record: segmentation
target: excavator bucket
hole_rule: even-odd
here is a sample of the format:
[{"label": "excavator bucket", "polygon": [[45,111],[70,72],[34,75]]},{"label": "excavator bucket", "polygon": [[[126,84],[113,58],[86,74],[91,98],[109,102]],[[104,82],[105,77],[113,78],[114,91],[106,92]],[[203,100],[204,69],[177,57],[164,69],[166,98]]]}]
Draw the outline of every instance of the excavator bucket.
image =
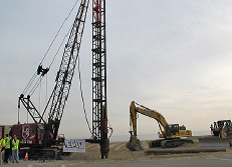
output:
[{"label": "excavator bucket", "polygon": [[226,148],[224,149],[230,148],[230,142],[228,138],[221,138],[217,137],[217,138],[210,137],[208,138],[199,138],[199,147],[210,148]]},{"label": "excavator bucket", "polygon": [[142,148],[140,141],[138,140],[134,142],[130,141],[126,144],[126,146],[129,150],[134,151],[136,151],[143,150],[143,146]]}]

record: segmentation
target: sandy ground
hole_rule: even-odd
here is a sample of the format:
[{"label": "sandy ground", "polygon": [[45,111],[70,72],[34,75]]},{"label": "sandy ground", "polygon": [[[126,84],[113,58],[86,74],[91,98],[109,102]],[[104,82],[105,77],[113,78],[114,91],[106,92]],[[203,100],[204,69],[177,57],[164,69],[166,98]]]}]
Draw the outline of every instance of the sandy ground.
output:
[{"label": "sandy ground", "polygon": [[[226,152],[218,152],[198,153],[187,153],[177,154],[157,155],[147,155],[143,152],[148,149],[149,149],[148,142],[150,141],[141,141],[142,146],[145,150],[138,151],[131,151],[126,148],[126,143],[128,142],[111,142],[110,145],[110,149],[109,156],[108,158],[103,160],[101,159],[100,148],[98,144],[96,144],[86,143],[86,153],[73,153],[69,156],[68,157],[64,157],[64,159],[76,159],[84,162],[89,161],[128,161],[139,160],[170,159],[175,159],[196,158],[204,158],[209,157],[225,156],[232,155],[232,153],[231,149],[227,149]],[[195,136],[197,137],[191,137],[191,139],[195,142],[192,144],[185,144],[177,148],[170,148],[173,149],[184,149],[195,148],[199,148],[199,139],[198,141],[199,136]]]}]

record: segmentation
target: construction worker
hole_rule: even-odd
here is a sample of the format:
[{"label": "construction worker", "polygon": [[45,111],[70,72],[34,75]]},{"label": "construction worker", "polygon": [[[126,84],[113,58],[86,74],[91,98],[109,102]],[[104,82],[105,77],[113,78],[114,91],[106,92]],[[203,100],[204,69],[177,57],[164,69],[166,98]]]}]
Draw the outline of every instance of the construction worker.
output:
[{"label": "construction worker", "polygon": [[6,134],[6,138],[4,139],[5,141],[5,146],[6,144],[5,151],[5,159],[3,161],[6,165],[8,163],[8,161],[11,151],[12,142],[10,136],[9,138],[9,134]]},{"label": "construction worker", "polygon": [[2,137],[2,133],[0,131],[0,166],[2,163],[2,152],[5,148],[5,141]]},{"label": "construction worker", "polygon": [[14,137],[12,141],[12,160],[13,164],[16,159],[17,164],[19,160],[19,140],[18,140],[16,135],[14,135]]}]

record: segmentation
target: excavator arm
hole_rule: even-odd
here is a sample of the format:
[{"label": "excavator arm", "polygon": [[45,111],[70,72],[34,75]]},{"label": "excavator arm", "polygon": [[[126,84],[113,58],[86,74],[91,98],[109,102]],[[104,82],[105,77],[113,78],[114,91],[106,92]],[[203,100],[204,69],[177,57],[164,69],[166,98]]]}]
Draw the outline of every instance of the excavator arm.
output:
[{"label": "excavator arm", "polygon": [[130,107],[130,127],[134,128],[133,129],[133,131],[130,131],[131,136],[137,136],[137,113],[139,113],[143,115],[147,116],[154,119],[158,122],[160,130],[162,134],[162,136],[166,136],[166,134],[165,132],[168,127],[168,123],[167,122],[163,116],[163,115],[154,110],[152,110],[133,101],[132,100]]}]

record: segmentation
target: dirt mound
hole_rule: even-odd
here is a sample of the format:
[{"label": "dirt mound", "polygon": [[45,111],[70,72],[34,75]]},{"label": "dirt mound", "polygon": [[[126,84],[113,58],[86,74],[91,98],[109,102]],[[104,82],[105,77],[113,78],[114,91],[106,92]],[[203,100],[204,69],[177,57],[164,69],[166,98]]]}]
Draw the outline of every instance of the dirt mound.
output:
[{"label": "dirt mound", "polygon": [[[227,149],[226,152],[219,152],[199,153],[189,153],[177,154],[157,155],[147,155],[143,152],[147,149],[151,149],[147,146],[149,141],[141,141],[141,144],[144,149],[143,151],[131,151],[126,148],[126,143],[128,142],[111,142],[110,145],[110,149],[109,156],[108,158],[103,160],[101,159],[100,148],[99,144],[96,144],[86,143],[86,153],[72,153],[70,156],[62,158],[67,159],[73,160],[72,159],[83,161],[124,161],[141,160],[162,159],[166,159],[181,158],[179,159],[188,158],[193,158],[208,157],[221,156],[228,155],[226,156],[232,155],[232,153],[231,149]],[[180,149],[199,148],[199,143],[198,138],[205,137],[203,136],[195,136],[189,138],[192,139],[194,143],[193,144],[187,143],[182,145],[177,148],[171,148],[174,149]],[[159,148],[157,149],[161,149],[163,148]]]}]

